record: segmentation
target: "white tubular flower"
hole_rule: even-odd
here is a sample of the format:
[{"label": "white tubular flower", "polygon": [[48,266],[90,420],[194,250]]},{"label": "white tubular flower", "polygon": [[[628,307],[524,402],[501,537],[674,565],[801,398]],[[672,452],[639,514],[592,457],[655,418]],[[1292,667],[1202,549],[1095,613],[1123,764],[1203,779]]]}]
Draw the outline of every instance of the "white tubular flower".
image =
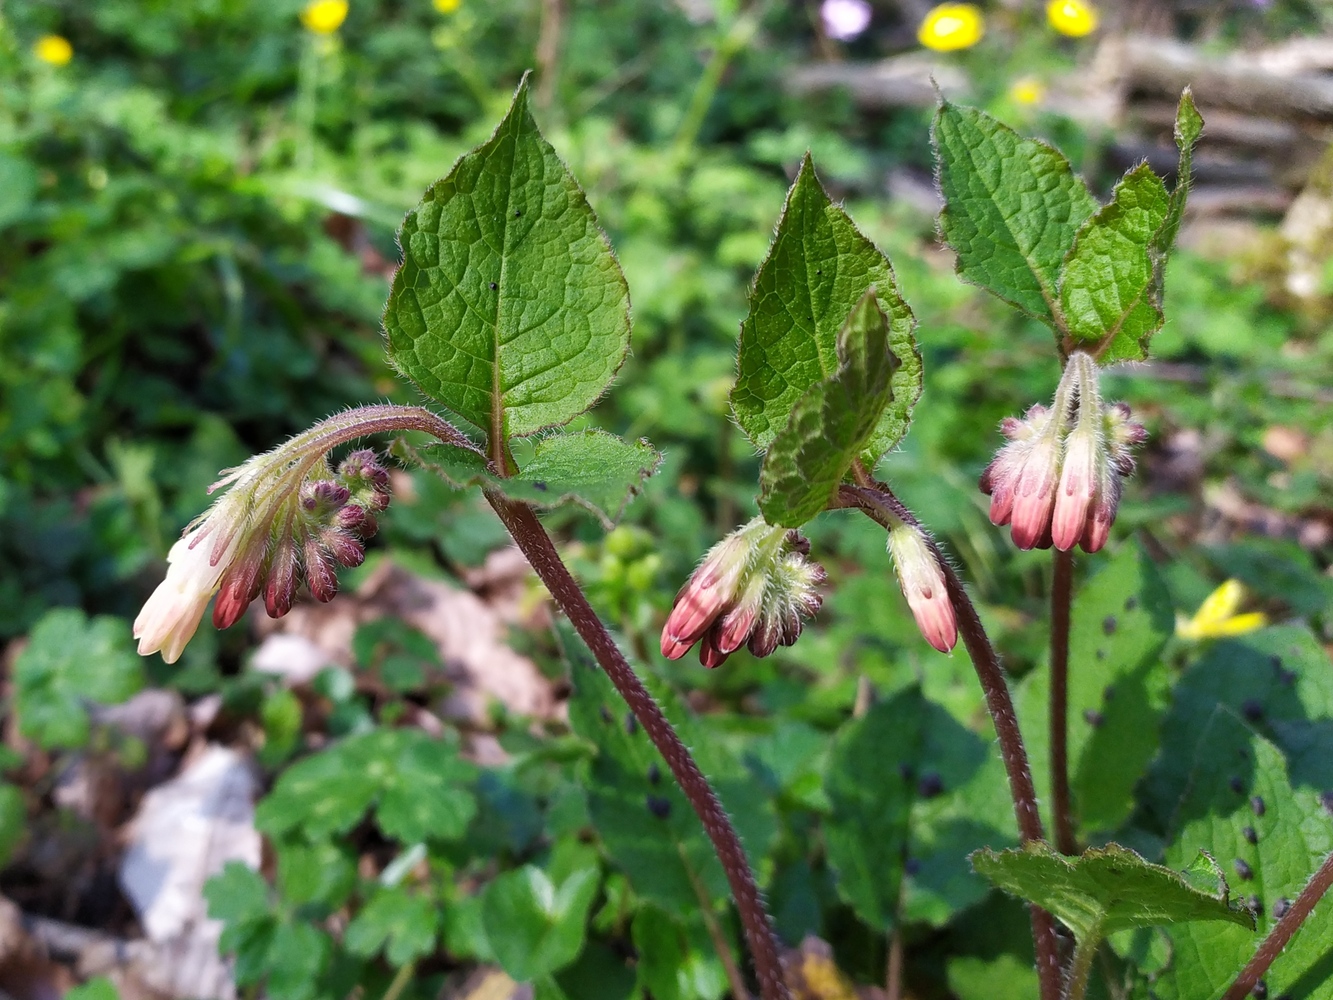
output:
[{"label": "white tubular flower", "polygon": [[949,653],[958,641],[957,621],[942,572],[924,529],[900,522],[888,532],[888,546],[901,588],[922,635],[931,646],[941,652]]},{"label": "white tubular flower", "polygon": [[205,536],[206,526],[201,526],[190,531],[175,543],[169,553],[167,576],[148,599],[134,622],[133,635],[139,639],[138,652],[143,656],[160,651],[166,663],[175,663],[198,627],[207,604],[219,587],[222,575],[229,568],[237,540],[236,534],[215,556],[216,545]]}]

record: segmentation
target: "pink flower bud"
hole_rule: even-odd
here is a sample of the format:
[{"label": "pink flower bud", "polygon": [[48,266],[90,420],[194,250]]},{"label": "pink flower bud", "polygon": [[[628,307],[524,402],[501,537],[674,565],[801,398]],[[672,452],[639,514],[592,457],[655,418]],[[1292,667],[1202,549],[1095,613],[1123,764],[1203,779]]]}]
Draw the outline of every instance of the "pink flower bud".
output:
[{"label": "pink flower bud", "polygon": [[1085,432],[1081,426],[1069,435],[1060,481],[1057,491],[1051,527],[1053,544],[1061,551],[1067,551],[1079,542],[1084,533],[1089,510],[1097,488],[1100,443],[1093,433]]},{"label": "pink flower bud", "polygon": [[216,628],[223,629],[229,628],[240,619],[252,601],[259,596],[262,580],[263,545],[252,545],[249,551],[234,562],[221,579],[220,587],[213,609],[213,623]]},{"label": "pink flower bud", "polygon": [[368,518],[365,508],[353,503],[349,503],[338,511],[335,522],[338,528],[350,531],[355,531],[361,528]]},{"label": "pink flower bud", "polygon": [[1012,535],[1014,543],[1021,549],[1031,549],[1041,540],[1048,530],[1055,497],[1060,456],[1058,443],[1043,437],[1034,443],[1013,486]]},{"label": "pink flower bud", "polygon": [[707,668],[713,669],[723,664],[730,654],[721,650],[717,641],[719,631],[717,626],[713,626],[705,632],[700,643],[700,663]]},{"label": "pink flower bud", "polygon": [[312,538],[307,540],[304,549],[304,558],[306,582],[312,596],[320,602],[327,603],[337,595],[339,587],[334,559],[317,539]]},{"label": "pink flower bud", "polygon": [[264,595],[267,614],[272,618],[280,618],[290,611],[295,598],[298,577],[297,552],[294,542],[290,539],[284,539],[276,547],[270,564],[267,580],[264,587]]},{"label": "pink flower bud", "polygon": [[953,605],[949,599],[943,573],[923,529],[901,522],[889,532],[888,544],[900,586],[923,636],[930,645],[942,652],[950,652],[957,642],[958,632]]},{"label": "pink flower bud", "polygon": [[326,551],[341,565],[348,568],[354,568],[361,565],[365,559],[365,550],[362,544],[350,534],[335,528],[324,532],[321,536],[321,541]]},{"label": "pink flower bud", "polygon": [[669,659],[678,659],[703,637],[714,621],[730,607],[743,577],[749,547],[742,530],[732,534],[714,546],[680,592],[664,627],[661,638],[661,652]]}]

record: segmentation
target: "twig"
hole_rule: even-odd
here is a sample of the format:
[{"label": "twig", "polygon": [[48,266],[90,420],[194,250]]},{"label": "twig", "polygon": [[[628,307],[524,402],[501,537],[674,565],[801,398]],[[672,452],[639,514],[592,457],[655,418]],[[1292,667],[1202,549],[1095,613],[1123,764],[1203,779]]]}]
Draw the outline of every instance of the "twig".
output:
[{"label": "twig", "polygon": [[628,705],[661,754],[700,819],[727,876],[751,952],[763,1000],[791,1000],[782,969],[777,943],[738,835],[712,789],[689,752],[616,645],[555,549],[554,544],[529,505],[509,499],[496,489],[486,489],[485,496],[537,574]]},{"label": "twig", "polygon": [[1316,905],[1333,884],[1333,854],[1329,854],[1284,915],[1273,928],[1221,1000],[1242,1000],[1250,995],[1255,986],[1274,961],[1282,952],[1296,932],[1313,911]]},{"label": "twig", "polygon": [[[978,676],[997,735],[1010,786],[1021,842],[1044,840],[1044,834],[1028,760],[1012,701],[996,654],[973,605],[958,576],[928,532],[926,538],[941,569],[962,638]],[[840,485],[836,501],[839,505],[858,508],[889,530],[896,520],[920,528],[920,520],[893,495],[887,486],[864,476],[865,486]],[[1061,975],[1058,944],[1051,914],[1034,905],[1030,907],[1042,1000],[1059,1000]]]},{"label": "twig", "polygon": [[1068,728],[1068,667],[1070,632],[1073,553],[1055,550],[1053,564],[1053,579],[1051,597],[1050,703],[1049,710],[1053,822],[1055,845],[1063,855],[1077,854],[1077,846],[1073,832],[1067,754]]}]

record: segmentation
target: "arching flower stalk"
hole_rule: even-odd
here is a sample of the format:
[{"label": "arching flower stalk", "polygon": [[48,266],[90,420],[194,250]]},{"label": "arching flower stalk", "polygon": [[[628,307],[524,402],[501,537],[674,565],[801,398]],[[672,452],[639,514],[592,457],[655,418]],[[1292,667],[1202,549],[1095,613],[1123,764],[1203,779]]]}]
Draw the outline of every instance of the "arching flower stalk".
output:
[{"label": "arching flower stalk", "polygon": [[140,611],[133,630],[143,656],[160,651],[167,662],[175,662],[197,629],[205,608],[216,593],[212,622],[220,629],[233,625],[262,593],[268,615],[277,618],[289,612],[302,581],[317,600],[330,601],[338,591],[337,567],[356,567],[365,559],[364,542],[378,530],[376,515],[390,503],[388,474],[372,450],[352,451],[334,471],[326,458],[333,448],[370,433],[409,429],[425,430],[461,446],[472,447],[455,429],[430,412],[416,407],[366,406],[331,417],[276,448],[226,472],[208,491],[226,490],[211,508],[189,525],[169,553],[167,574]]},{"label": "arching flower stalk", "polygon": [[824,569],[808,558],[809,542],[795,531],[770,525],[758,517],[715,544],[681,590],[661,634],[661,652],[669,659],[678,659],[700,642],[700,662],[711,668],[721,665],[732,653],[746,645],[755,656],[768,656],[780,645],[792,645],[799,636],[805,619],[816,614],[823,600],[817,589],[827,578]]}]

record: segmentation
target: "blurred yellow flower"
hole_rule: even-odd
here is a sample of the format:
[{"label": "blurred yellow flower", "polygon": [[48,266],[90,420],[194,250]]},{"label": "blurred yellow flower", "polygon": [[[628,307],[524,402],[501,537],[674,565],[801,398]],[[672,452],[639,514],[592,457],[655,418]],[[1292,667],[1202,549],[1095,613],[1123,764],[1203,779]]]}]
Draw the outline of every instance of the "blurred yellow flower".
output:
[{"label": "blurred yellow flower", "polygon": [[1099,16],[1095,7],[1084,0],[1050,0],[1047,6],[1047,17],[1052,27],[1057,31],[1070,37],[1082,37],[1096,30],[1099,22]]},{"label": "blurred yellow flower", "polygon": [[1009,95],[1016,103],[1024,105],[1035,105],[1042,102],[1046,94],[1046,87],[1041,81],[1033,77],[1024,77],[1014,81],[1009,90]]},{"label": "blurred yellow flower", "polygon": [[1194,641],[1240,635],[1265,627],[1268,623],[1267,616],[1263,612],[1236,613],[1247,595],[1242,584],[1234,579],[1229,579],[1219,586],[1205,599],[1193,617],[1177,616],[1176,635],[1184,639]]},{"label": "blurred yellow flower", "polygon": [[302,11],[301,19],[306,28],[317,34],[327,35],[337,31],[346,18],[349,7],[348,0],[311,0]]},{"label": "blurred yellow flower", "polygon": [[461,5],[461,0],[433,0],[433,6],[440,14],[447,14],[455,12]]},{"label": "blurred yellow flower", "polygon": [[921,44],[936,51],[949,51],[967,48],[977,43],[985,32],[984,20],[979,8],[971,3],[945,3],[937,6],[930,11],[922,22],[918,31],[918,38]]},{"label": "blurred yellow flower", "polygon": [[33,48],[34,55],[42,61],[54,66],[65,66],[70,62],[73,56],[72,46],[66,38],[54,34],[41,37],[35,44]]}]

